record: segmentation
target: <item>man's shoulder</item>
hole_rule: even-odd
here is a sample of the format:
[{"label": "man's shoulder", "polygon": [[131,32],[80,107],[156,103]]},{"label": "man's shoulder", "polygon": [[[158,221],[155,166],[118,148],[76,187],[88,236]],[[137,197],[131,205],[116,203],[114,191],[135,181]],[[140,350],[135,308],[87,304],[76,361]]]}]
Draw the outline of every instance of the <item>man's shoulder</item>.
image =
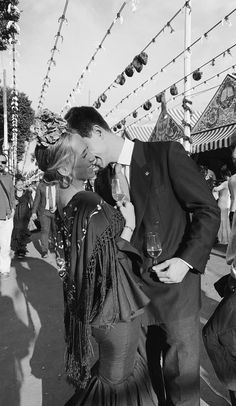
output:
[{"label": "man's shoulder", "polygon": [[153,151],[153,153],[162,153],[167,152],[170,150],[174,149],[174,150],[182,147],[183,148],[181,144],[179,142],[175,141],[156,141],[152,142],[143,142],[144,146],[145,149],[146,147],[149,151]]}]

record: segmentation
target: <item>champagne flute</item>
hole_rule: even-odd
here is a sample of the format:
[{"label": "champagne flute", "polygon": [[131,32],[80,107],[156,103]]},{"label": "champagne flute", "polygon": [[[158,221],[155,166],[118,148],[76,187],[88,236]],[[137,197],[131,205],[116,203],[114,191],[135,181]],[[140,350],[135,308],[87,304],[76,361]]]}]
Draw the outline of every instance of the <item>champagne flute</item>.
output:
[{"label": "champagne flute", "polygon": [[120,181],[118,178],[113,178],[112,181],[112,196],[115,201],[122,201],[127,197],[122,189]]},{"label": "champagne flute", "polygon": [[158,261],[157,260],[160,255],[161,255],[162,251],[162,247],[159,233],[154,231],[151,231],[146,233],[146,247],[147,253],[153,260],[153,265],[157,265]]}]

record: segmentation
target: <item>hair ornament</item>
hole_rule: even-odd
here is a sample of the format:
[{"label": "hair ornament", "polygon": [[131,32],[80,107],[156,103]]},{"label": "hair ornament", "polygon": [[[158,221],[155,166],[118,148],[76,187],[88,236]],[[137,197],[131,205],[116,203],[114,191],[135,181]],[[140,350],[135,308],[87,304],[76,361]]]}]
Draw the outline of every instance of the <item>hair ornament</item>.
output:
[{"label": "hair ornament", "polygon": [[66,121],[59,115],[54,113],[47,109],[44,109],[35,119],[35,124],[31,127],[31,131],[37,136],[37,143],[47,148],[56,143],[62,135],[68,131],[68,126]]}]

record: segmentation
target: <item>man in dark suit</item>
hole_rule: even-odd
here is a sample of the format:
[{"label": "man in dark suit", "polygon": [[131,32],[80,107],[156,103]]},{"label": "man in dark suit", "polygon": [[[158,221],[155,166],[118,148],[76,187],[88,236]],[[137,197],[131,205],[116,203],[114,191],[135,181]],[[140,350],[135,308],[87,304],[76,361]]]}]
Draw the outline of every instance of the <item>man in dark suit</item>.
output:
[{"label": "man in dark suit", "polygon": [[56,199],[57,185],[49,180],[43,178],[39,184],[37,188],[32,210],[32,220],[35,220],[38,215],[39,219],[41,228],[41,251],[42,258],[48,258],[49,236],[51,231],[52,239],[56,231],[55,228],[55,219],[56,203]]},{"label": "man in dark suit", "polygon": [[[111,204],[112,200],[108,178],[112,176],[110,163],[118,163],[122,165],[129,185],[130,197],[135,207],[136,225],[132,241],[143,255],[142,271],[140,284],[151,300],[148,312],[149,326],[147,336],[147,352],[153,378],[163,376],[157,373],[161,353],[163,361],[162,371],[165,385],[164,396],[159,405],[200,406],[199,384],[200,378],[199,352],[200,342],[199,312],[200,308],[200,276],[203,272],[218,231],[220,219],[219,209],[205,181],[193,160],[189,157],[179,142],[168,142],[144,143],[137,140],[133,142],[111,132],[108,125],[98,112],[90,107],[72,107],[65,117],[71,127],[77,131],[85,139],[89,149],[96,156],[97,166],[106,168],[98,177],[96,184],[97,191]],[[157,224],[160,229],[162,252],[158,259],[159,264],[152,267],[152,260],[146,255],[145,232],[155,230]],[[154,381],[154,388],[159,395],[161,383]]]}]

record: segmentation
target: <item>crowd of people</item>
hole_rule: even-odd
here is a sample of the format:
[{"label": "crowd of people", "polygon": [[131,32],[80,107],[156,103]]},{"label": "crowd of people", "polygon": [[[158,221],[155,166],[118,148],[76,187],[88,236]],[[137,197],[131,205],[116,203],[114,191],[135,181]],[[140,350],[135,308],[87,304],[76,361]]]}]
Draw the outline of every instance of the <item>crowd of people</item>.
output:
[{"label": "crowd of people", "polygon": [[41,254],[42,258],[46,258],[48,254],[50,240],[53,243],[56,234],[55,227],[56,195],[55,193],[56,187],[52,182],[48,182],[45,177],[38,181],[34,181],[27,183],[22,175],[17,174],[14,186],[12,178],[6,171],[7,157],[1,152],[0,157],[0,218],[1,232],[0,253],[0,270],[2,275],[8,276],[10,272],[11,257],[24,258],[28,252],[27,246],[31,239],[31,232],[36,231],[41,231],[40,243],[41,241]]},{"label": "crowd of people", "polygon": [[220,175],[218,179],[213,171],[209,169],[205,166],[201,166],[200,169],[214,197],[217,202],[221,214],[221,218],[220,227],[218,231],[217,238],[218,243],[226,245],[229,243],[230,239],[232,223],[234,214],[236,207],[236,174],[231,174],[231,172],[228,168],[226,163],[220,169]]},{"label": "crowd of people", "polygon": [[[39,169],[45,174],[39,184],[24,188],[23,179],[17,179],[14,187],[10,176],[5,172],[6,156],[0,155],[0,229],[6,228],[9,236],[8,242],[18,257],[26,255],[32,221],[35,227],[41,227],[41,258],[47,258],[49,235],[51,231],[59,276],[63,279],[66,356],[65,365],[68,379],[76,388],[74,395],[67,401],[66,406],[174,406],[200,406],[200,281],[212,248],[216,241],[228,243],[230,236],[230,228],[226,230],[230,215],[234,210],[234,202],[228,203],[228,198],[234,179],[227,171],[222,171],[222,178],[218,186],[213,174],[205,168],[203,177],[197,165],[178,142],[154,142],[129,141],[112,132],[104,119],[93,107],[72,107],[63,119],[46,109],[36,121],[34,129],[38,140],[35,153]],[[4,243],[0,238],[0,271],[7,274],[10,269],[9,249],[4,251]],[[92,335],[99,349],[98,361],[92,366]],[[146,239],[151,233],[159,237],[158,247],[153,243],[149,246]],[[114,179],[119,181],[120,190],[113,193]]]}]

